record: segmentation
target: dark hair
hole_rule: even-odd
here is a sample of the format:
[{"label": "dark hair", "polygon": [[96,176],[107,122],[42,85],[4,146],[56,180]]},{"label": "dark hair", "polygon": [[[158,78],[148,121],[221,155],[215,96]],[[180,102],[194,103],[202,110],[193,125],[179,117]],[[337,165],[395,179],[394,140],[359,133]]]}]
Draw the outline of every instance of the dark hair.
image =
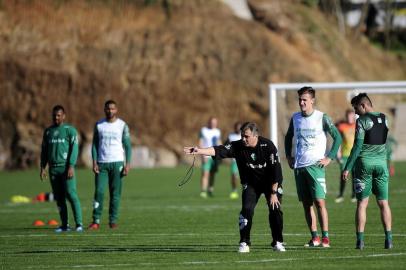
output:
[{"label": "dark hair", "polygon": [[351,102],[352,106],[357,106],[361,104],[369,104],[367,105],[372,106],[372,103],[370,99],[366,93],[361,93],[356,96],[352,98]]},{"label": "dark hair", "polygon": [[301,88],[297,91],[298,95],[299,96],[300,96],[307,93],[313,98],[315,98],[315,91],[312,87],[308,86],[306,86]]},{"label": "dark hair", "polygon": [[242,123],[238,121],[234,123],[234,130],[236,130],[237,131],[238,129],[239,131],[242,125]]},{"label": "dark hair", "polygon": [[117,103],[113,100],[107,100],[105,103],[104,107],[106,108],[110,105],[112,104],[117,105]]},{"label": "dark hair", "polygon": [[61,112],[65,113],[65,110],[63,106],[58,104],[59,105],[55,105],[52,110],[52,112],[63,111]]},{"label": "dark hair", "polygon": [[257,135],[259,134],[259,130],[257,124],[253,122],[246,122],[244,123],[243,123],[240,129],[241,132],[245,132],[245,130],[250,129],[253,134]]}]

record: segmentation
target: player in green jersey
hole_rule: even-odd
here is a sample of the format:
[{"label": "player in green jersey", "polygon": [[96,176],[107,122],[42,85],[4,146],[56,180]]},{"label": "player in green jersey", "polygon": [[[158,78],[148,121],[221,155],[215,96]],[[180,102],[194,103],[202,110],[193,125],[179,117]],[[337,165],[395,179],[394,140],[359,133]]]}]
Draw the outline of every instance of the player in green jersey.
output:
[{"label": "player in green jersey", "polygon": [[387,156],[385,144],[387,139],[388,129],[387,119],[385,115],[374,111],[371,100],[366,93],[362,93],[352,98],[351,103],[356,113],[360,116],[356,124],[356,131],[354,144],[342,175],[343,180],[347,180],[350,172],[354,167],[354,185],[357,199],[356,222],[356,232],[357,236],[356,249],[364,249],[364,230],[366,222],[366,212],[371,192],[375,194],[381,215],[381,219],[385,233],[385,248],[389,249],[393,248],[391,226],[392,225],[391,210],[388,201],[388,196],[389,174],[387,164]]},{"label": "player in green jersey", "polygon": [[76,226],[76,231],[83,232],[81,206],[76,190],[76,181],[74,168],[78,157],[78,142],[77,131],[73,126],[64,123],[65,117],[65,109],[60,105],[56,105],[52,111],[52,115],[53,125],[44,130],[41,153],[41,164],[40,177],[43,182],[47,177],[46,168],[48,165],[51,185],[59,211],[61,221],[61,225],[55,232],[64,232],[70,230],[68,223],[68,213],[66,199],[70,202],[72,208]]}]

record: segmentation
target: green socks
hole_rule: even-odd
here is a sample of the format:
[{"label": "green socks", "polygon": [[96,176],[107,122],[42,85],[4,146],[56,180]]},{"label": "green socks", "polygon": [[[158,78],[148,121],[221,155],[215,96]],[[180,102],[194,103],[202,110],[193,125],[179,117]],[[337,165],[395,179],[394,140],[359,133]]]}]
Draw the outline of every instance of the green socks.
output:
[{"label": "green socks", "polygon": [[[328,231],[322,231],[322,238],[328,238],[329,236],[329,235]],[[311,232],[312,238],[318,237],[318,233],[317,231],[313,231]]]},{"label": "green socks", "polygon": [[356,234],[358,242],[359,241],[363,241],[364,239],[364,232],[357,232]]},{"label": "green socks", "polygon": [[385,240],[392,240],[392,231],[385,231]]}]

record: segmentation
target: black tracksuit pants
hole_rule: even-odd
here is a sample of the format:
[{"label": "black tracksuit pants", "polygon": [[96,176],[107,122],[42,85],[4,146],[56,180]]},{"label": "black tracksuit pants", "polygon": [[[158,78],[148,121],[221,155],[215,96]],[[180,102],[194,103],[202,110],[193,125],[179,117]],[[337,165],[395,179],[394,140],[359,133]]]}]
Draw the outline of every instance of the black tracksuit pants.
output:
[{"label": "black tracksuit pants", "polygon": [[[240,243],[245,242],[249,245],[251,244],[250,239],[250,234],[254,212],[255,207],[261,195],[264,194],[267,201],[268,208],[269,212],[269,224],[272,234],[272,246],[276,245],[276,241],[283,242],[283,237],[282,233],[283,229],[283,213],[281,207],[273,209],[269,202],[271,194],[263,188],[259,187],[255,187],[250,185],[243,185],[242,200],[242,208],[240,214],[239,220],[240,236]],[[281,204],[282,195],[278,193],[277,196]]]}]

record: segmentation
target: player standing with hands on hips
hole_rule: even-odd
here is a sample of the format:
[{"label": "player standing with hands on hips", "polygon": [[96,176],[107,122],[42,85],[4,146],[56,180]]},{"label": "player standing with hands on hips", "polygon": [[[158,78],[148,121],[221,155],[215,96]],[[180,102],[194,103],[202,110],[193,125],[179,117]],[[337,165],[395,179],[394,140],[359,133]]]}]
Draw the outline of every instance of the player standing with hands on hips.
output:
[{"label": "player standing with hands on hips", "polygon": [[342,174],[342,179],[347,180],[353,167],[354,169],[354,184],[357,201],[356,218],[356,236],[357,234],[356,249],[364,249],[364,232],[366,221],[366,212],[371,192],[375,194],[378,205],[380,209],[382,223],[384,228],[385,236],[384,249],[393,249],[391,228],[392,224],[391,210],[388,201],[389,174],[387,164],[386,142],[388,133],[388,123],[385,115],[374,111],[371,101],[366,93],[361,93],[350,100],[356,114],[360,116],[356,122],[355,142]]},{"label": "player standing with hands on hips", "polygon": [[[298,92],[298,100],[300,111],[293,114],[285,139],[285,152],[290,168],[294,169],[295,179],[299,201],[301,201],[304,209],[305,217],[308,226],[312,236],[311,240],[305,246],[313,247],[321,245],[324,247],[330,247],[330,242],[328,232],[328,215],[325,200],[327,190],[326,189],[325,168],[335,157],[342,141],[341,137],[337,129],[329,117],[324,113],[319,111],[314,108],[315,98],[315,90],[311,87],[302,87]],[[316,206],[319,218],[320,225],[322,232],[322,237],[321,242],[317,229],[317,222],[313,204]],[[331,149],[326,156],[327,137],[326,133],[330,134],[334,141]],[[296,143],[296,152],[295,157],[292,157],[292,141],[293,137]]]},{"label": "player standing with hands on hips", "polygon": [[105,101],[104,111],[106,118],[101,120],[96,123],[94,130],[92,150],[93,166],[93,170],[95,174],[95,189],[93,211],[93,220],[88,229],[97,230],[100,226],[100,220],[103,208],[103,201],[105,188],[108,183],[110,196],[109,213],[109,226],[113,229],[117,227],[118,214],[121,196],[122,184],[123,177],[127,175],[130,169],[131,153],[130,131],[127,125],[124,121],[117,117],[118,108],[116,102],[112,100]]},{"label": "player standing with hands on hips", "polygon": [[256,124],[252,122],[245,122],[241,128],[241,139],[225,145],[214,146],[206,148],[192,147],[184,147],[184,153],[191,155],[198,155],[211,156],[216,159],[231,158],[235,158],[239,170],[242,188],[242,207],[239,218],[240,237],[239,252],[246,253],[250,251],[250,234],[255,207],[261,195],[264,194],[267,201],[269,212],[269,224],[272,231],[272,236],[273,240],[271,245],[275,251],[284,251],[282,229],[283,231],[283,214],[281,210],[281,204],[282,190],[281,185],[283,180],[280,162],[277,150],[274,144],[268,139],[259,136],[258,128]]},{"label": "player standing with hands on hips", "polygon": [[47,164],[49,168],[50,181],[53,193],[55,197],[59,212],[62,225],[54,231],[58,233],[69,231],[68,218],[68,211],[66,203],[66,198],[71,203],[76,226],[76,232],[83,232],[82,221],[82,215],[80,201],[77,194],[76,187],[76,181],[74,168],[76,164],[78,155],[78,142],[77,131],[73,126],[64,123],[65,117],[65,111],[62,105],[56,105],[52,111],[52,115],[53,125],[47,128],[44,132],[41,150],[41,167],[40,176],[42,181],[47,177],[46,168]]}]

